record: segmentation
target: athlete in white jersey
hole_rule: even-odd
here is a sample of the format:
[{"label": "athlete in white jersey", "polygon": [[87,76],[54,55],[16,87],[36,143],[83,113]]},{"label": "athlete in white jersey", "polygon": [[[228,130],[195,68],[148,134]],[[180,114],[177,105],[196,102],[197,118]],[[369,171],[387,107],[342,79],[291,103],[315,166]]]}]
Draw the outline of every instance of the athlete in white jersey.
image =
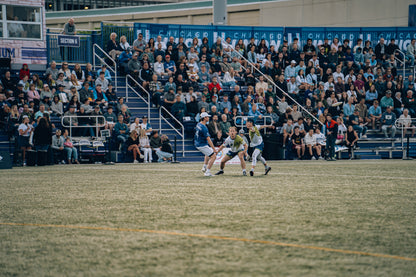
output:
[{"label": "athlete in white jersey", "polygon": [[246,176],[246,166],[245,162],[244,157],[248,155],[247,152],[248,146],[246,142],[238,135],[237,136],[237,131],[236,127],[229,127],[229,137],[226,138],[224,142],[217,151],[220,152],[224,148],[229,147],[230,149],[226,155],[222,158],[220,166],[220,170],[214,175],[219,175],[224,173],[224,169],[226,162],[230,160],[237,155],[238,155],[243,172],[243,175]]},{"label": "athlete in white jersey", "polygon": [[258,126],[260,125],[254,125],[254,120],[250,118],[246,121],[246,126],[249,132],[250,142],[250,146],[254,148],[254,150],[252,154],[252,167],[250,171],[250,176],[254,176],[254,169],[256,165],[258,159],[262,162],[265,168],[265,175],[267,175],[271,169],[267,164],[266,160],[263,158],[261,154],[263,150],[264,146],[263,139],[260,133],[260,130],[267,127],[272,127],[268,125]]}]

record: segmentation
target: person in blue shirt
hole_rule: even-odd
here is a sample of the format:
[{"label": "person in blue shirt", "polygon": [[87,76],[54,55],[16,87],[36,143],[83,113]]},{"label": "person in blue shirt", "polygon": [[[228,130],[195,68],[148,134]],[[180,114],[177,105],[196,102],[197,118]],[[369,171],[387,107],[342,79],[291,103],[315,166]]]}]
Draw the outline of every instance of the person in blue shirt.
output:
[{"label": "person in blue shirt", "polygon": [[208,129],[206,125],[208,123],[210,115],[206,112],[202,112],[200,116],[200,122],[197,124],[194,139],[194,144],[197,149],[204,154],[205,158],[204,159],[204,164],[202,170],[204,172],[204,176],[208,177],[213,176],[210,171],[211,168],[216,158],[216,151],[211,139]]},{"label": "person in blue shirt", "polygon": [[107,71],[107,67],[106,64],[103,64],[101,68],[101,70],[100,68],[97,72],[98,77],[100,73],[100,72],[104,72],[104,76],[106,80],[107,79],[110,82],[112,82],[112,78],[110,73],[108,69]]},{"label": "person in blue shirt", "polygon": [[128,63],[131,59],[132,58],[132,54],[129,50],[128,48],[120,54],[118,58],[119,65],[121,70],[123,74],[127,74],[129,71],[128,67]]}]

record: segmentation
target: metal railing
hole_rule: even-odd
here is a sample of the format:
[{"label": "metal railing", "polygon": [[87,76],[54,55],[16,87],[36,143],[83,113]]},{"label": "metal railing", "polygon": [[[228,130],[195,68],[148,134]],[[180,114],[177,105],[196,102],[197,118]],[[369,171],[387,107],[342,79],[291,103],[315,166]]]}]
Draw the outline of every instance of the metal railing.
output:
[{"label": "metal railing", "polygon": [[92,49],[93,35],[76,35],[76,37],[79,37],[80,43],[79,47],[74,47],[62,46],[58,45],[58,38],[63,34],[57,33],[50,33],[48,28],[46,35],[47,61],[48,65],[51,61],[55,61],[58,63],[62,62],[75,63],[85,64],[91,61],[91,55]]},{"label": "metal railing", "polygon": [[[403,64],[403,78],[405,78],[406,74],[405,76],[405,72],[406,58],[405,53],[398,49],[396,49],[393,54],[395,58],[395,60]],[[399,59],[396,55],[396,51],[397,52],[402,55],[403,59],[404,60]]]},{"label": "metal railing", "polygon": [[404,146],[404,138],[408,130],[415,130],[416,128],[416,118],[412,118],[408,119],[398,118],[400,119],[396,119],[395,124],[396,129],[402,130],[401,131],[401,148],[403,153],[402,155],[403,159],[408,158],[407,156],[406,149]]},{"label": "metal railing", "polygon": [[[61,121],[62,127],[69,128],[69,134],[72,138],[72,128],[88,128],[95,127],[96,131],[96,136],[98,136],[99,130],[100,128],[105,127],[106,123],[106,118],[102,115],[87,115],[83,116],[75,115],[65,115],[61,117]],[[95,123],[95,125],[78,126],[73,125],[72,118],[96,118]],[[69,125],[66,125],[64,121],[64,120],[68,118],[69,118]],[[101,119],[103,123],[99,123],[99,119]]]},{"label": "metal railing", "polygon": [[[150,117],[151,98],[150,93],[138,82],[134,79],[131,75],[127,74],[125,79],[126,81],[126,102],[128,102],[128,90],[129,88],[140,98],[147,104],[148,115],[149,123],[150,121],[151,115]],[[131,80],[145,92],[147,96],[147,100],[139,93],[129,84],[129,80]]]},{"label": "metal railing", "polygon": [[[93,47],[93,67],[95,71],[96,65],[95,59],[97,58],[101,63],[106,65],[109,70],[114,73],[115,77],[114,75],[115,80],[114,83],[115,90],[117,90],[117,65],[116,61],[99,46],[100,45],[94,44]],[[104,58],[100,57],[99,53],[103,54],[113,63],[114,67],[114,68],[108,64],[106,63]]]},{"label": "metal railing", "polygon": [[321,122],[320,122],[318,118],[317,118],[301,105],[287,93],[279,87],[278,87],[274,81],[262,72],[253,64],[240,53],[237,51],[235,49],[232,45],[228,44],[223,38],[222,41],[225,45],[228,45],[231,50],[237,53],[237,55],[246,61],[250,66],[264,77],[266,81],[270,82],[274,87],[281,91],[283,95],[284,95],[294,102],[296,104],[303,110],[313,118],[322,126],[325,125]]},{"label": "metal railing", "polygon": [[[244,128],[246,122],[248,118],[256,118],[255,116],[237,116],[234,118],[234,122],[235,126],[239,127]],[[263,119],[263,125],[269,125],[273,124],[273,120],[271,116],[266,116],[262,115],[262,118],[259,120]],[[267,124],[267,119],[271,120],[270,121],[270,124]],[[240,119],[240,124],[237,123],[237,120]],[[257,119],[255,123],[258,122],[259,118],[257,117]],[[266,133],[266,129],[264,127],[264,133]]]},{"label": "metal railing", "polygon": [[[183,124],[170,113],[165,107],[161,106],[159,110],[159,126],[161,134],[162,132],[162,119],[182,138],[182,149],[183,157],[185,157],[185,139],[184,128]],[[166,112],[180,127],[181,128],[181,132],[178,131],[162,114],[162,110]]]}]

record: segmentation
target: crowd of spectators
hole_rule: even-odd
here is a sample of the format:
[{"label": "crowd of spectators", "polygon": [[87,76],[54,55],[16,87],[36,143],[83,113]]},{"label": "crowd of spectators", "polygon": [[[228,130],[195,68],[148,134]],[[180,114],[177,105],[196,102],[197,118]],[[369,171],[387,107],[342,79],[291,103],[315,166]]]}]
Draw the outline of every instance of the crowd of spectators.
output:
[{"label": "crowd of spectators", "polygon": [[335,37],[331,42],[326,38],[322,44],[315,46],[309,38],[303,46],[296,37],[290,45],[285,39],[279,47],[269,46],[267,41],[263,39],[256,43],[253,37],[247,45],[241,38],[233,46],[230,38],[223,40],[219,37],[214,43],[205,38],[200,41],[195,37],[191,45],[186,45],[183,38],[170,37],[166,43],[161,36],[146,41],[141,33],[131,46],[123,35],[118,42],[116,33],[112,33],[106,49],[117,61],[119,67],[124,74],[131,74],[151,95],[154,107],[164,106],[179,121],[194,119],[197,123],[200,112],[208,112],[212,117],[209,128],[212,137],[223,138],[227,136],[227,125],[240,125],[242,116],[254,117],[257,122],[274,125],[268,132],[281,132],[284,136],[284,144],[291,139],[295,131],[289,127],[299,125],[303,145],[309,127],[305,127],[304,121],[310,121],[311,128],[320,128],[323,135],[328,135],[324,125],[327,121],[326,117],[329,113],[340,127],[337,132],[337,143],[350,144],[346,141],[348,126],[351,126],[359,138],[366,138],[367,129],[381,129],[385,135],[394,138],[396,130],[394,123],[397,118],[401,117],[407,126],[411,125],[410,117],[416,117],[416,106],[413,73],[406,77],[400,74],[401,60],[414,67],[415,46],[416,40],[411,41],[404,57],[397,51],[398,47],[393,39],[387,44],[382,37],[377,45],[361,39],[351,43],[347,38],[342,43]]},{"label": "crowd of spectators", "polygon": [[[253,37],[247,45],[240,39],[233,46],[230,38],[211,42],[205,37],[201,41],[195,38],[190,46],[181,38],[170,37],[166,43],[161,36],[146,41],[141,33],[134,42],[127,42],[125,35],[118,39],[117,33],[112,33],[106,45],[106,50],[123,74],[130,74],[140,85],[139,92],[149,91],[153,107],[162,106],[180,122],[198,121],[201,112],[207,112],[213,117],[208,126],[211,136],[221,142],[227,135],[229,126],[241,125],[245,116],[253,117],[258,123],[271,125],[267,132],[280,132],[283,136],[284,144],[300,150],[299,159],[311,146],[305,143],[310,129],[319,129],[324,136],[329,135],[325,126],[329,114],[338,124],[336,140],[346,144],[347,131],[351,125],[358,138],[365,138],[368,129],[381,129],[386,136],[394,137],[396,130],[394,124],[395,118],[401,118],[408,128],[411,124],[410,118],[416,116],[416,101],[413,74],[406,77],[400,74],[397,56],[413,66],[416,40],[412,40],[404,57],[395,51],[398,47],[393,39],[387,44],[382,38],[376,46],[360,39],[352,43],[347,39],[340,43],[336,37],[331,42],[327,39],[320,45],[315,46],[309,38],[303,46],[296,37],[290,45],[285,39],[279,47],[269,46],[267,41],[263,39],[256,43]],[[123,98],[117,97],[110,72],[104,64],[97,72],[88,63],[84,69],[78,63],[72,68],[64,61],[59,69],[55,62],[51,62],[43,77],[31,73],[28,65],[23,65],[16,80],[9,71],[3,75],[0,85],[1,122],[6,126],[10,136],[16,136],[25,115],[31,124],[36,126],[41,118],[45,118],[50,126],[49,116],[67,116],[64,123],[73,125],[73,135],[98,136],[94,127],[98,119],[87,115],[102,116],[107,120],[103,128],[110,129],[119,143],[128,144],[134,120]],[[140,156],[146,153],[146,146],[136,143]],[[140,136],[140,130],[136,130],[136,142]],[[151,138],[149,130],[145,129],[146,135]],[[301,140],[296,137],[298,128]]]}]

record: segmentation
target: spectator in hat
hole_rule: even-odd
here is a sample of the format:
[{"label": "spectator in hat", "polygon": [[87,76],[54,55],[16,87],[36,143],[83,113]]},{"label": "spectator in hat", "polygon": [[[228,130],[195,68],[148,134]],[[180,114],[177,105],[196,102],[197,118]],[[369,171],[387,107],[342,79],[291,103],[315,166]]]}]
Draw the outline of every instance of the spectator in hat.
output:
[{"label": "spectator in hat", "polygon": [[172,60],[170,55],[166,55],[164,65],[165,73],[167,73],[169,77],[170,76],[176,75],[176,66],[174,61]]},{"label": "spectator in hat", "polygon": [[97,105],[100,105],[101,107],[109,105],[108,104],[108,100],[105,93],[103,91],[102,86],[99,85],[101,84],[97,84],[94,91],[93,92],[93,97],[94,97],[92,102]]},{"label": "spectator in hat", "polygon": [[381,120],[382,126],[381,128],[386,138],[388,138],[388,132],[390,129],[391,133],[391,138],[394,138],[396,133],[396,127],[395,125],[396,117],[395,113],[392,112],[392,108],[393,107],[390,106],[386,107],[386,111],[382,114]]},{"label": "spectator in hat", "polygon": [[124,75],[129,73],[129,63],[133,56],[129,48],[125,48],[118,57],[117,59],[120,70],[123,75],[124,73]]},{"label": "spectator in hat", "polygon": [[[65,112],[63,121],[65,129],[66,128],[73,128],[78,126],[78,120],[77,115],[75,111],[76,106],[71,105],[70,107],[69,105],[69,110],[66,112]],[[73,130],[72,134],[76,133]]]},{"label": "spectator in hat", "polygon": [[289,81],[291,77],[295,77],[296,79],[296,61],[294,60],[292,60],[289,67],[288,65],[285,70],[285,78],[289,83]]},{"label": "spectator in hat", "polygon": [[386,93],[386,95],[381,98],[380,102],[380,106],[382,109],[382,111],[386,111],[387,107],[391,106],[392,108],[394,105],[394,101],[392,97],[392,93],[391,90],[387,90]]},{"label": "spectator in hat", "polygon": [[133,78],[137,80],[138,78],[141,67],[142,67],[140,62],[138,59],[139,54],[137,52],[133,54],[131,59],[129,60],[127,65],[128,67],[128,71],[133,77]]},{"label": "spectator in hat", "polygon": [[105,129],[109,129],[111,133],[112,133],[114,126],[117,121],[117,117],[113,110],[113,106],[109,105],[111,106],[108,106],[107,111],[108,112],[104,113],[104,117],[106,121]]}]

